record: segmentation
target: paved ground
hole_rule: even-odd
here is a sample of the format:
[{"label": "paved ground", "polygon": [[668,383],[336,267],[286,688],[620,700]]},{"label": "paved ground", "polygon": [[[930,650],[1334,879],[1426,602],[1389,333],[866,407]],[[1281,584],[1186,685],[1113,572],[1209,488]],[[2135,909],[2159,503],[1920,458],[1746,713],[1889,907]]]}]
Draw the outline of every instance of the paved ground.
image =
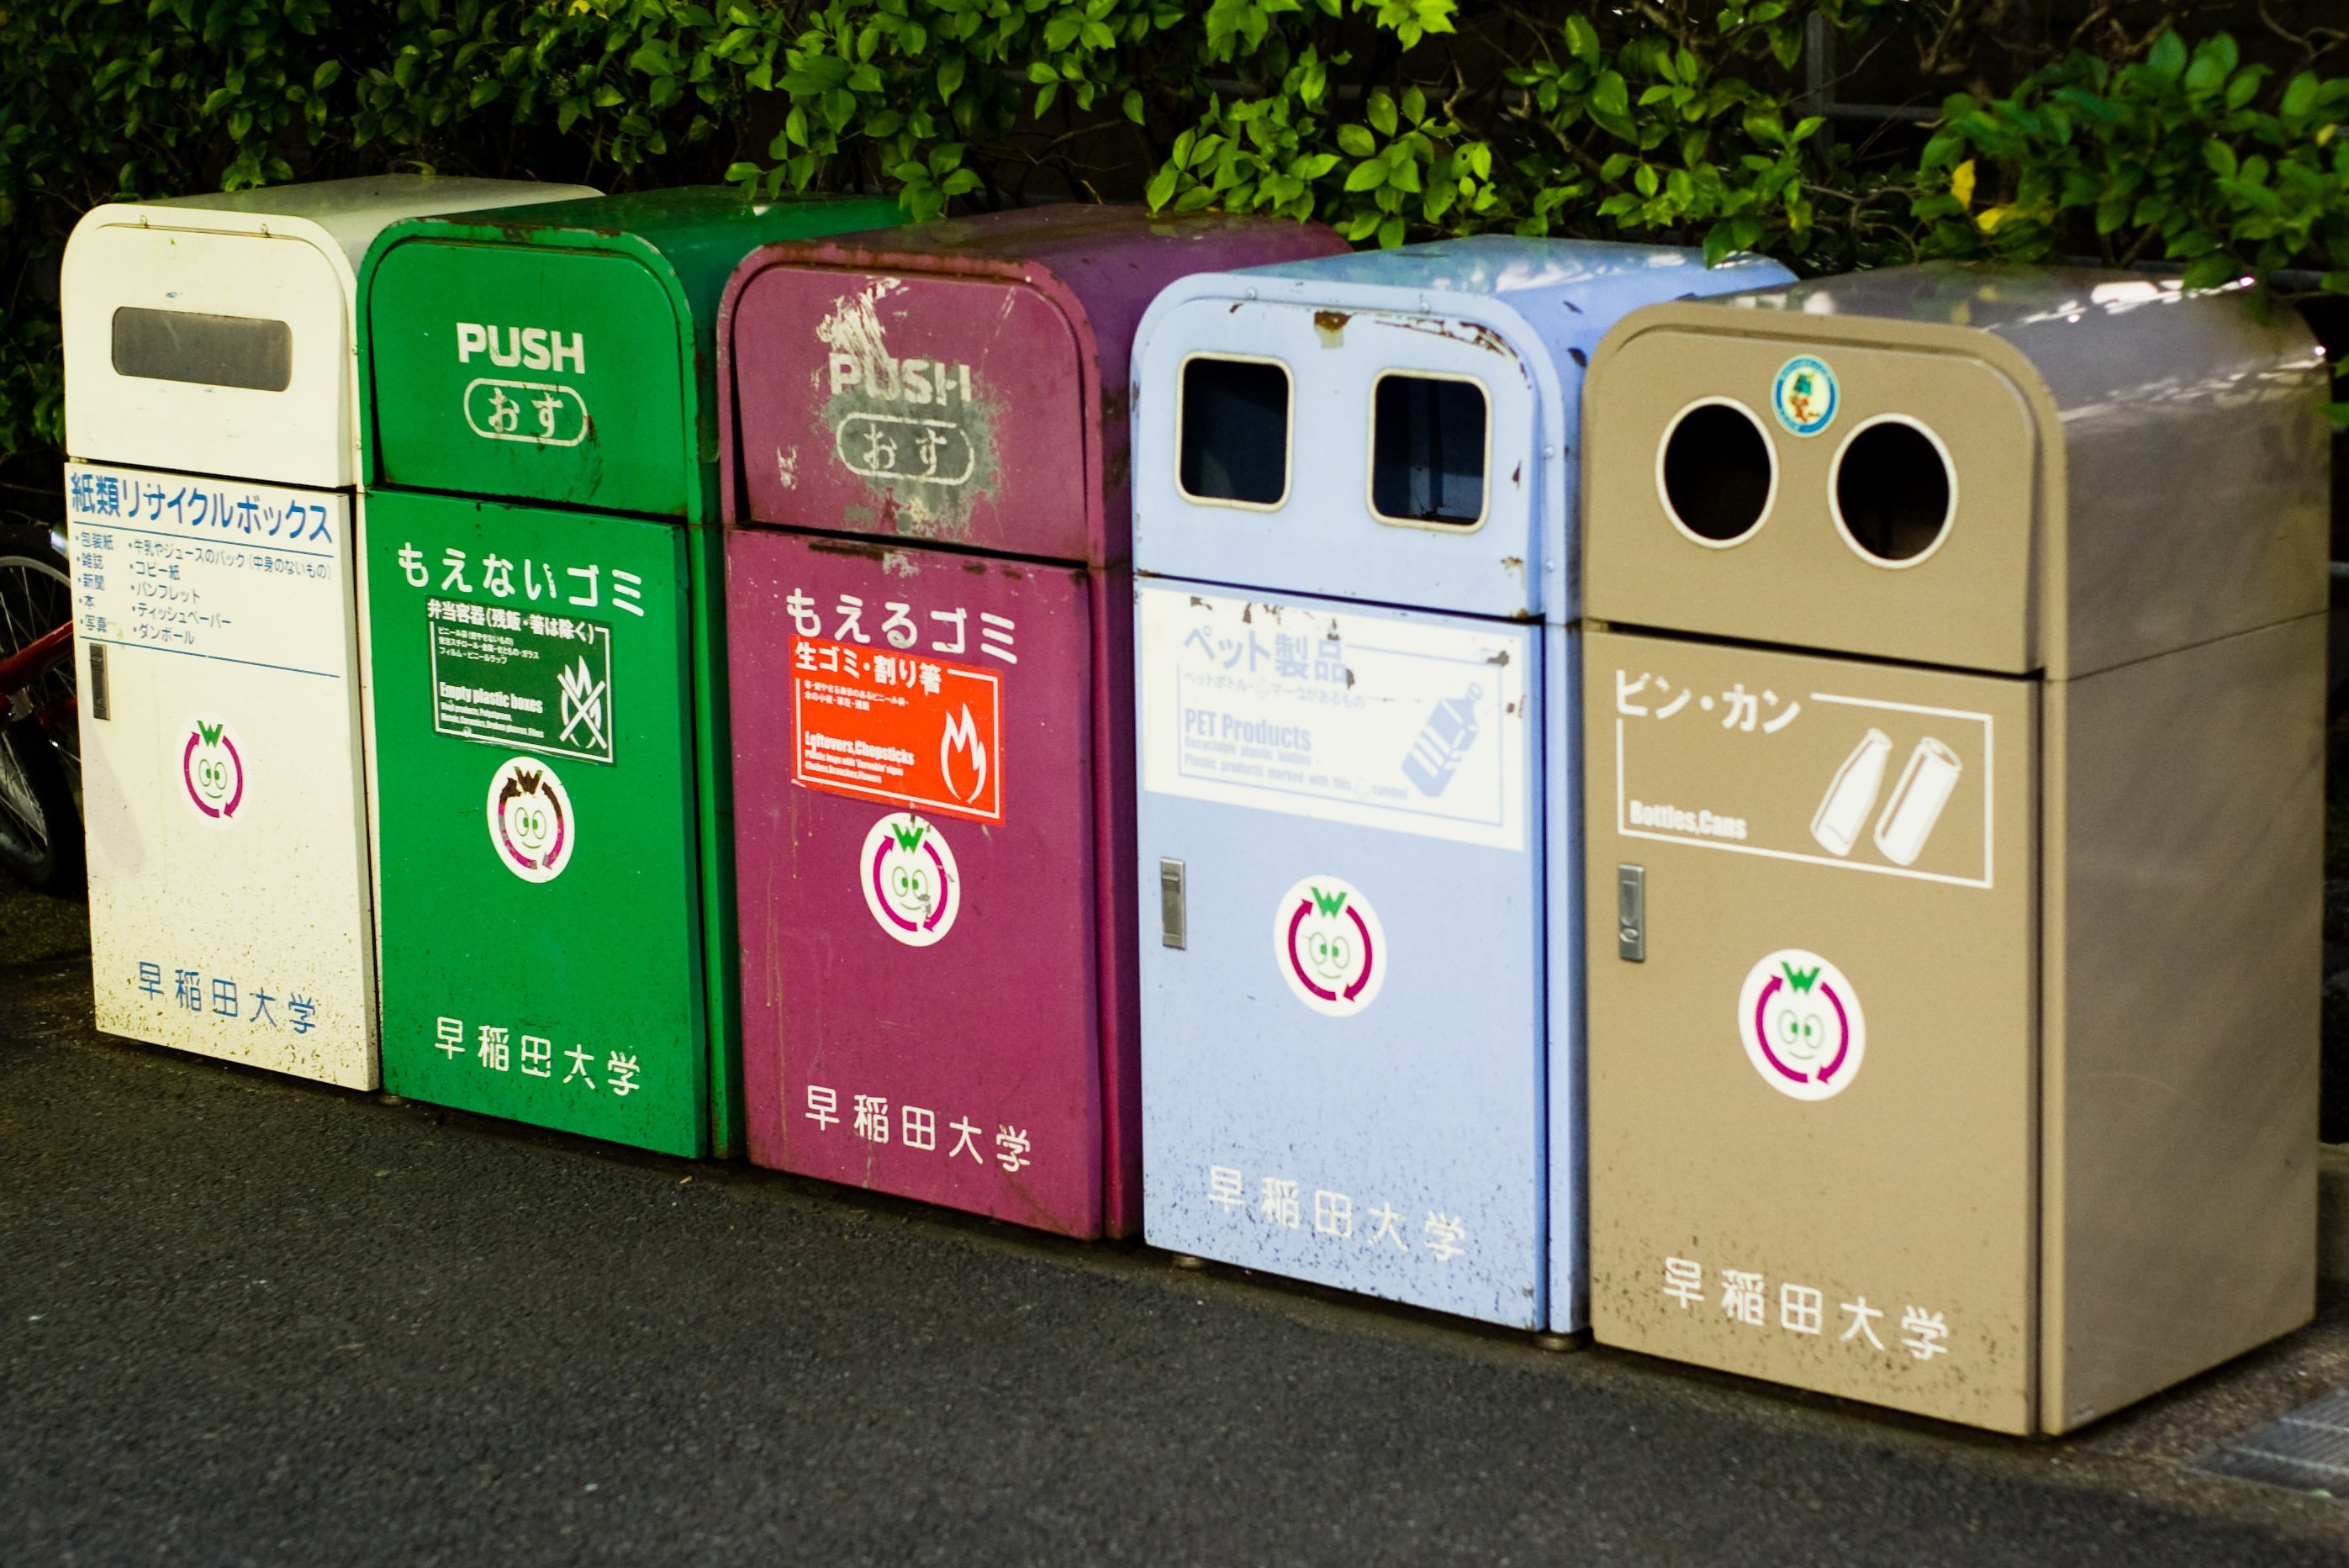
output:
[{"label": "paved ground", "polygon": [[2318,1328],[2062,1445],[1995,1440],[1599,1351],[1572,1352],[1213,1272],[1185,1272],[1139,1248],[1081,1249],[771,1175],[638,1156],[98,1039],[90,1030],[80,911],[0,890],[0,1563],[2280,1563],[2349,1562],[2349,1505],[2184,1471],[2181,1460],[2349,1378],[2349,1317],[2336,1303]]}]

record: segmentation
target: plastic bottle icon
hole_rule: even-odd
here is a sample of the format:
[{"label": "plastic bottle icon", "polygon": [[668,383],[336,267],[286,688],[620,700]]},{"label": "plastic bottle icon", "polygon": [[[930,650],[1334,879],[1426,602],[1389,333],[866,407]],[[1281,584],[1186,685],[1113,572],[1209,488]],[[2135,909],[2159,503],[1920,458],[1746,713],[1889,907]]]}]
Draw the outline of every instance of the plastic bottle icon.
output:
[{"label": "plastic bottle icon", "polygon": [[1912,866],[1922,852],[1963,771],[1957,754],[1939,740],[1927,736],[1914,749],[1877,825],[1874,836],[1876,846],[1889,858],[1902,867]]},{"label": "plastic bottle icon", "polygon": [[1872,727],[1838,768],[1810,824],[1813,836],[1821,846],[1838,857],[1847,857],[1857,841],[1879,793],[1891,746],[1889,735]]},{"label": "plastic bottle icon", "polygon": [[1403,762],[1402,772],[1428,797],[1441,794],[1480,734],[1475,705],[1482,695],[1481,686],[1472,683],[1462,698],[1440,700]]}]

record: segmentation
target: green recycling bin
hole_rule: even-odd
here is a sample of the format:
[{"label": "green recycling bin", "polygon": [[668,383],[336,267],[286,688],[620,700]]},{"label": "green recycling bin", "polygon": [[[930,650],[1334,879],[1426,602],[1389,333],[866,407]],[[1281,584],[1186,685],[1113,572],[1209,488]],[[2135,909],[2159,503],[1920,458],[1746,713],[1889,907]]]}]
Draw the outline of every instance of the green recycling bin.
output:
[{"label": "green recycling bin", "polygon": [[369,499],[364,594],[380,869],[380,974],[385,1087],[401,1096],[684,1156],[730,1152],[738,1140],[740,1089],[718,498],[713,323],[732,267],[760,244],[895,224],[904,214],[886,199],[827,197],[752,206],[730,189],[694,187],[399,223],[378,239],[362,270],[362,375],[372,394],[363,453]]}]

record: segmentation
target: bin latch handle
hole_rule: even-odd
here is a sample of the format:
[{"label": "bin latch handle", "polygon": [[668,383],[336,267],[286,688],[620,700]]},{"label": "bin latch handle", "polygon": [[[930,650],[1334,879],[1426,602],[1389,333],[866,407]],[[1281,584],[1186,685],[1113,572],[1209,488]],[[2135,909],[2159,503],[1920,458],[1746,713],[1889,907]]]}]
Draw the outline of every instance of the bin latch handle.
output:
[{"label": "bin latch handle", "polygon": [[1645,874],[1643,867],[1626,863],[1618,867],[1618,951],[1619,960],[1631,962],[1644,962],[1646,934],[1645,904]]},{"label": "bin latch handle", "polygon": [[1162,858],[1160,865],[1162,944],[1168,949],[1182,950],[1186,947],[1186,902],[1185,861],[1174,858]]}]

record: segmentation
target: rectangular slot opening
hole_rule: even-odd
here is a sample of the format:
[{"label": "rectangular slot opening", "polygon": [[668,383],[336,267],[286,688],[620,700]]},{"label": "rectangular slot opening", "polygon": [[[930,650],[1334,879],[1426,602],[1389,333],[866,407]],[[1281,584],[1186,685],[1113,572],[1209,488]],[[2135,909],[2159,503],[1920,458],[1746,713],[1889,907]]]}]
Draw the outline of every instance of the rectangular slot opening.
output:
[{"label": "rectangular slot opening", "polygon": [[112,320],[112,365],[118,375],[274,392],[287,389],[292,372],[292,333],[288,324],[276,320],[126,306],[116,309]]},{"label": "rectangular slot opening", "polygon": [[1288,484],[1290,403],[1289,376],[1279,362],[1197,355],[1186,360],[1182,369],[1178,477],[1181,489],[1192,500],[1247,506],[1277,507],[1284,502]]},{"label": "rectangular slot opening", "polygon": [[1488,414],[1485,389],[1474,380],[1389,373],[1379,378],[1374,391],[1371,498],[1373,513],[1383,521],[1474,528],[1485,516]]}]

